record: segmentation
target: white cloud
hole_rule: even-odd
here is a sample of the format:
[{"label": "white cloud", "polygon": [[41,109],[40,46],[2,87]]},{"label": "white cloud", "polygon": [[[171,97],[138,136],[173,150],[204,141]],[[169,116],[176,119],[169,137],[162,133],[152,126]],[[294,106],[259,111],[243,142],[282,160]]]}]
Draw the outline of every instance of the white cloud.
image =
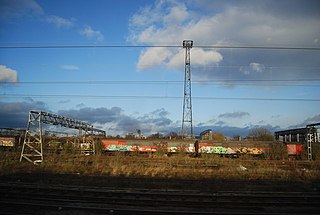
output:
[{"label": "white cloud", "polygon": [[164,1],[158,1],[155,5],[151,6],[150,5],[140,8],[140,10],[130,18],[130,26],[134,28],[144,27],[149,26],[162,20],[163,16],[162,8],[163,8]]},{"label": "white cloud", "polygon": [[[203,37],[209,37],[213,35],[208,32],[208,27],[211,23],[206,18],[198,20],[191,20],[190,17],[195,14],[193,12],[189,12],[185,4],[174,1],[165,2],[159,0],[153,7],[149,6],[142,9],[131,18],[131,40],[140,43],[155,43],[158,41],[166,41],[166,43],[175,44],[181,44],[184,39],[188,38],[192,38],[195,42],[200,40]],[[150,68],[157,66],[164,66],[170,68],[180,69],[183,65],[184,61],[184,55],[185,51],[181,49],[164,48],[149,48],[144,50],[140,55],[137,66],[139,70]],[[192,65],[200,66],[215,65],[223,60],[223,56],[216,50],[207,50],[199,48],[192,49]],[[143,25],[147,22],[150,25]]]},{"label": "white cloud", "polygon": [[78,66],[74,65],[61,65],[60,68],[66,70],[79,70],[80,68]]},{"label": "white cloud", "polygon": [[261,64],[257,63],[250,63],[250,65],[249,65],[252,70],[259,73],[263,72],[263,71],[265,68],[265,66]]},{"label": "white cloud", "polygon": [[18,80],[18,78],[17,71],[9,68],[3,65],[0,65],[0,82],[17,82]]},{"label": "white cloud", "polygon": [[[290,46],[311,46],[318,43],[320,28],[318,15],[310,15],[306,12],[300,15],[296,13],[285,16],[286,12],[285,8],[276,8],[278,3],[274,2],[273,8],[267,8],[268,4],[264,2],[265,5],[254,4],[252,7],[250,2],[245,1],[244,4],[225,4],[220,12],[214,7],[210,7],[211,1],[207,1],[203,4],[197,5],[196,10],[192,10],[187,6],[198,3],[195,1],[184,2],[171,0],[169,1],[156,1],[155,5],[150,5],[140,9],[130,20],[130,35],[129,40],[134,43],[169,45],[180,45],[184,39],[192,39],[195,45],[217,45],[221,44],[226,45],[267,45]],[[291,65],[293,61],[296,65],[303,61],[303,55],[297,60],[300,62],[295,61],[296,55],[291,55],[294,59],[289,59],[288,54],[283,52],[275,52],[259,50],[264,57],[257,58],[257,54],[250,50],[240,50],[245,54],[239,55],[240,51],[236,50],[230,61],[231,50],[223,50],[203,49],[194,47],[191,51],[191,65],[195,65],[199,67],[195,76],[200,76],[209,78],[215,75],[215,78],[237,78],[241,77],[269,75],[272,74],[264,72],[269,65],[263,61],[268,60],[273,63],[281,65]],[[165,48],[148,48],[143,50],[140,55],[137,65],[138,70],[156,67],[180,68],[184,60],[184,53],[183,49]],[[210,66],[216,66],[224,63],[227,66],[241,65],[239,74],[239,69],[228,69],[216,71],[210,70]],[[286,76],[286,72],[291,74],[294,72],[281,70],[281,75]],[[287,61],[282,60],[285,53]]]},{"label": "white cloud", "polygon": [[99,31],[92,29],[92,27],[87,25],[81,30],[80,29],[80,34],[85,36],[86,38],[100,41],[104,40],[104,35]]},{"label": "white cloud", "polygon": [[253,62],[248,65],[250,66],[241,66],[240,69],[239,69],[242,74],[247,75],[262,74],[265,70],[265,66],[262,64]]},{"label": "white cloud", "polygon": [[[178,50],[170,48],[162,47],[151,47],[153,48],[148,48],[143,51],[140,55],[137,67],[140,71],[146,69],[151,68],[157,66],[161,66],[165,67],[178,69],[183,68],[184,62],[184,58],[185,50],[183,49]],[[192,65],[203,66],[212,64],[216,64],[223,60],[222,55],[216,51],[212,50],[204,50],[199,48],[192,50]]]},{"label": "white cloud", "polygon": [[223,60],[223,59],[222,55],[219,52],[212,50],[197,49],[199,48],[192,50],[192,60],[193,58],[192,64],[201,65],[215,64],[218,63]]},{"label": "white cloud", "polygon": [[168,15],[164,17],[164,21],[167,23],[181,23],[187,19],[188,15],[187,9],[185,5],[181,4],[176,6],[175,6],[171,8],[170,7],[170,11]]},{"label": "white cloud", "polygon": [[[205,50],[197,48],[193,49],[191,49],[191,65],[200,66],[204,66],[212,64],[216,64],[223,60],[223,59],[222,55],[218,52],[213,50]],[[179,68],[184,65],[184,60],[185,50],[181,49],[171,57],[169,60],[167,64],[166,64],[168,67]]]},{"label": "white cloud", "polygon": [[149,48],[144,50],[140,55],[139,61],[137,66],[139,70],[141,70],[149,68],[155,66],[160,66],[163,62],[167,62],[168,60],[173,54],[171,51],[166,48],[158,47],[154,48]]},{"label": "white cloud", "polygon": [[47,22],[53,24],[57,27],[59,28],[64,27],[66,28],[71,27],[74,25],[75,19],[66,19],[58,16],[52,15],[51,15],[46,18],[46,20]]}]

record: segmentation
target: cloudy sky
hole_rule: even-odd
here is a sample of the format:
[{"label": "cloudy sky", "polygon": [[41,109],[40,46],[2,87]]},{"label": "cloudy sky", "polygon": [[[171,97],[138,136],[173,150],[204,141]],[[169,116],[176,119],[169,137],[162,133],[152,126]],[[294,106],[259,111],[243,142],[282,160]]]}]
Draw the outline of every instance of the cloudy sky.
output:
[{"label": "cloudy sky", "polygon": [[269,128],[271,131],[296,127],[304,127],[307,123],[320,122],[320,2],[316,0],[189,0],[185,1],[173,0],[139,0],[135,1],[121,0],[71,0],[67,1],[25,0],[0,0],[0,127],[25,128],[29,110],[41,110],[89,122],[113,135],[134,132],[139,128],[145,136],[156,132],[167,133],[181,129],[183,95],[184,59],[185,51],[182,47],[182,40],[194,40],[194,46],[191,50],[191,59],[193,122],[196,134],[205,129],[211,128],[216,132],[224,132],[227,136],[238,135],[246,135],[249,130],[257,126]]}]

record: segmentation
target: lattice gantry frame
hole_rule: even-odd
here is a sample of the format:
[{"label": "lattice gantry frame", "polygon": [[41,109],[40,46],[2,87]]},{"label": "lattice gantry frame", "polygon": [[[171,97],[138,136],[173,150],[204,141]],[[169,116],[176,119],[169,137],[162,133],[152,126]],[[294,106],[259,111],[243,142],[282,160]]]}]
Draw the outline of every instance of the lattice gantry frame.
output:
[{"label": "lattice gantry frame", "polygon": [[42,145],[43,141],[42,128],[41,116],[41,112],[37,112],[31,111],[29,113],[29,117],[24,141],[20,158],[20,162],[21,162],[23,158],[30,162],[37,163],[42,162],[43,160],[43,149]]},{"label": "lattice gantry frame", "polygon": [[104,136],[106,135],[105,131],[98,129],[94,128],[93,125],[88,123],[58,115],[52,114],[45,112],[33,110],[29,112],[29,117],[23,145],[20,158],[20,163],[24,159],[35,164],[43,162],[43,123],[48,124],[54,125],[58,125],[64,127],[71,128],[79,130],[80,133],[84,132],[83,139],[83,144],[88,144],[89,146],[90,153],[94,153],[94,142],[86,142],[86,135],[100,135]]}]

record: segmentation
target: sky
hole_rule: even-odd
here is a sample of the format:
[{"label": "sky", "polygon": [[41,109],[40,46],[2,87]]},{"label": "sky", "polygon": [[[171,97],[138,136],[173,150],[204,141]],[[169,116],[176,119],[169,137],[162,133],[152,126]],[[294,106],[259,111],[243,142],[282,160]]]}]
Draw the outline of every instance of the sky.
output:
[{"label": "sky", "polygon": [[26,128],[29,110],[40,110],[88,122],[106,131],[108,135],[122,135],[139,130],[146,136],[158,132],[162,133],[177,132],[181,129],[183,106],[183,90],[185,50],[182,46],[182,40],[192,40],[194,46],[190,49],[193,123],[195,134],[207,129],[230,136],[240,135],[245,137],[252,128],[263,127],[273,131],[301,127],[320,121],[320,2],[316,0],[183,0],[89,0],[50,1],[44,0],[0,0],[0,128]]}]

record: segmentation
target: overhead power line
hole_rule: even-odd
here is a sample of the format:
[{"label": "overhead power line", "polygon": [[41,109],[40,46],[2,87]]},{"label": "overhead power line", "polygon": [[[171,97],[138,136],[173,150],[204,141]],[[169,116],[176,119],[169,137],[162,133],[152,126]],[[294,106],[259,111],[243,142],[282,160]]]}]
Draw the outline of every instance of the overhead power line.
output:
[{"label": "overhead power line", "polygon": [[[0,82],[0,84],[180,84],[184,81],[166,80],[112,80],[93,80],[91,81],[22,81],[16,82],[10,81],[4,82]],[[209,83],[230,82],[319,82],[320,78],[306,79],[301,79],[303,78],[299,79],[222,79],[206,80],[192,81],[192,83],[197,84]]]},{"label": "overhead power line", "polygon": [[[261,79],[243,80],[235,79],[221,79],[219,80],[193,81],[192,82],[193,85],[225,85],[230,86],[228,85],[251,86],[270,86],[289,87],[293,86],[298,87],[320,87],[320,79],[296,79],[292,80],[280,79],[265,80]],[[166,85],[179,85],[183,84],[183,81],[156,81],[152,80],[148,81],[134,81],[108,80],[110,81],[104,80],[99,81],[95,80],[93,81],[30,81],[8,82],[0,82],[0,86],[3,85],[15,85],[19,84],[34,85]],[[310,84],[305,84],[307,82]]]},{"label": "overhead power line", "polygon": [[[180,45],[18,45],[20,46],[14,45],[7,45],[3,46],[3,44],[0,48],[1,49],[65,49],[88,48],[184,48]],[[284,46],[251,46],[247,45],[243,46],[231,45],[194,45],[193,48],[203,48],[207,49],[211,48],[216,49],[261,49],[284,50],[297,50],[316,51],[320,51],[320,47],[306,47],[298,46],[294,47]]]},{"label": "overhead power line", "polygon": [[[148,95],[108,95],[79,95],[53,94],[41,94],[1,94],[0,98],[80,98],[103,99],[181,99],[184,97],[178,96],[158,96],[152,95],[148,96]],[[203,97],[198,96],[194,96],[193,99],[202,100],[234,100],[257,101],[277,101],[300,102],[320,102],[320,99],[310,98],[267,98],[245,97],[219,97],[201,96]]]}]

